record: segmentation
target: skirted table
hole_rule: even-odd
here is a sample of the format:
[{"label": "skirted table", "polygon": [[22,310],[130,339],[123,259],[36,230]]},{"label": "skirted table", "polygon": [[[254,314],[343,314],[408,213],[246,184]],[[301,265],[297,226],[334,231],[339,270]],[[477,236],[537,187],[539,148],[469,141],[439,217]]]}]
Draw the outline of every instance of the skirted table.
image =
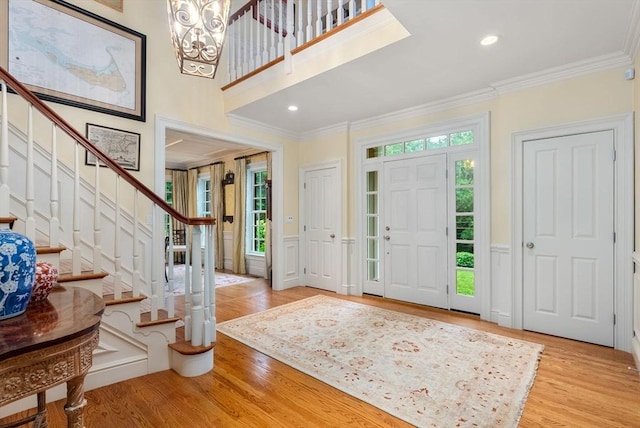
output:
[{"label": "skirted table", "polygon": [[46,300],[29,304],[25,313],[19,316],[0,321],[0,406],[37,393],[37,413],[22,420],[0,426],[5,427],[17,426],[32,421],[35,427],[47,427],[45,390],[65,382],[67,386],[67,401],[64,408],[67,415],[68,427],[79,428],[84,427],[83,410],[86,403],[84,396],[84,379],[92,364],[92,354],[99,341],[99,328],[101,317],[105,307],[102,298],[87,290],[75,287],[60,287],[54,289]]}]

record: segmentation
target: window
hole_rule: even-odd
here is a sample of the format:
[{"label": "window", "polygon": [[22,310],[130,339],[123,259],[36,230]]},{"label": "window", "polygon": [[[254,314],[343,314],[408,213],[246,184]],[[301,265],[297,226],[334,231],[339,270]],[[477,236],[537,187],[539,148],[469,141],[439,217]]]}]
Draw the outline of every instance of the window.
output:
[{"label": "window", "polygon": [[[170,176],[165,178],[165,201],[171,206],[173,206],[173,184],[172,180]],[[169,236],[170,225],[171,217],[168,213],[165,216],[164,228],[165,234],[164,236]]]},{"label": "window", "polygon": [[428,151],[466,145],[470,145],[474,144],[474,132],[470,130],[442,135],[431,135],[424,138],[410,140],[402,142],[394,143],[381,146],[370,147],[366,148],[366,158],[369,159],[387,156],[396,156],[405,153],[414,153],[424,151]]},{"label": "window", "polygon": [[264,255],[265,249],[266,218],[267,198],[267,192],[265,184],[267,178],[266,163],[260,163],[255,165],[250,165],[247,170],[247,196],[246,211],[247,215],[246,228],[246,250],[248,254],[259,255]]},{"label": "window", "polygon": [[211,217],[211,181],[209,175],[203,175],[198,178],[198,194],[197,198],[198,204],[198,217]]},{"label": "window", "polygon": [[456,233],[455,237],[456,255],[456,293],[460,295],[471,296],[475,296],[474,225],[474,161],[470,159],[455,161],[455,211]]},{"label": "window", "polygon": [[367,171],[366,186],[367,186],[366,193],[366,232],[367,252],[366,256],[367,272],[367,281],[380,281],[380,257],[379,252],[380,248],[378,221],[379,223],[378,190],[378,171]]}]

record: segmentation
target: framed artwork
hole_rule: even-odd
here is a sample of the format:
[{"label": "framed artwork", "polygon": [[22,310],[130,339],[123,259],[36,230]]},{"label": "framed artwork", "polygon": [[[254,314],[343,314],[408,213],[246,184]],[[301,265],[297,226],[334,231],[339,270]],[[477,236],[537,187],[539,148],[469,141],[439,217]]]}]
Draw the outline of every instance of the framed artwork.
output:
[{"label": "framed artwork", "polygon": [[97,2],[107,6],[117,11],[122,12],[123,12],[123,1],[125,0],[94,0]]},{"label": "framed artwork", "polygon": [[[253,9],[253,18],[265,25],[277,33],[281,33],[284,38],[287,35],[286,28],[282,28],[282,33],[279,25],[277,25],[280,15],[280,8],[282,8],[282,20],[283,26],[286,26],[287,18],[287,0],[258,0],[256,5]],[[276,23],[271,22],[272,11],[273,13],[273,19]]]},{"label": "framed artwork", "polygon": [[145,122],[145,90],[146,36],[137,32],[60,0],[0,0],[0,64],[42,99]]},{"label": "framed artwork", "polygon": [[[99,148],[103,152],[125,169],[139,171],[140,169],[140,134],[88,123],[86,125],[86,136],[88,140]],[[87,150],[85,160],[85,165],[96,165],[97,157]]]}]

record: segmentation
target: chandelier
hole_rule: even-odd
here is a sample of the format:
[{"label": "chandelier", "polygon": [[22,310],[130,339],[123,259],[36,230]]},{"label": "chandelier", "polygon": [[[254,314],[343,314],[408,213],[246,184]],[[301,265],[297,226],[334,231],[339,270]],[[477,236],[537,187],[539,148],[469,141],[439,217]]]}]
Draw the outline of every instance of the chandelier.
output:
[{"label": "chandelier", "polygon": [[196,76],[214,78],[222,50],[231,0],[167,0],[170,29],[173,44],[177,60],[181,73]]}]

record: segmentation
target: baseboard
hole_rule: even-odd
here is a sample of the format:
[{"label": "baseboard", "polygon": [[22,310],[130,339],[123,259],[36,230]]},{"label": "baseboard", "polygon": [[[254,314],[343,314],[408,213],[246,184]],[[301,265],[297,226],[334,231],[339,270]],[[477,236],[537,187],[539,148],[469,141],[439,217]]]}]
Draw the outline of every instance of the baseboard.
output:
[{"label": "baseboard", "polygon": [[494,310],[492,311],[491,312],[491,316],[490,321],[499,325],[499,326],[511,328],[511,315],[509,314]]},{"label": "baseboard", "polygon": [[640,377],[640,337],[636,336],[632,338],[632,355],[633,355],[637,372],[636,372]]},{"label": "baseboard", "polygon": [[341,284],[338,291],[338,294],[347,295],[358,295],[357,292],[357,286],[354,284]]},{"label": "baseboard", "polygon": [[[87,391],[136,377],[142,376],[147,374],[147,360],[135,361],[128,364],[122,364],[95,370],[92,368],[85,378],[84,386],[84,390]],[[37,407],[37,405],[36,394],[0,407],[0,419],[17,413]],[[46,399],[47,403],[52,402],[66,398],[66,382],[46,390]]]},{"label": "baseboard", "polygon": [[299,279],[297,278],[293,278],[295,279],[289,279],[282,282],[282,290],[299,286],[301,285]]}]

